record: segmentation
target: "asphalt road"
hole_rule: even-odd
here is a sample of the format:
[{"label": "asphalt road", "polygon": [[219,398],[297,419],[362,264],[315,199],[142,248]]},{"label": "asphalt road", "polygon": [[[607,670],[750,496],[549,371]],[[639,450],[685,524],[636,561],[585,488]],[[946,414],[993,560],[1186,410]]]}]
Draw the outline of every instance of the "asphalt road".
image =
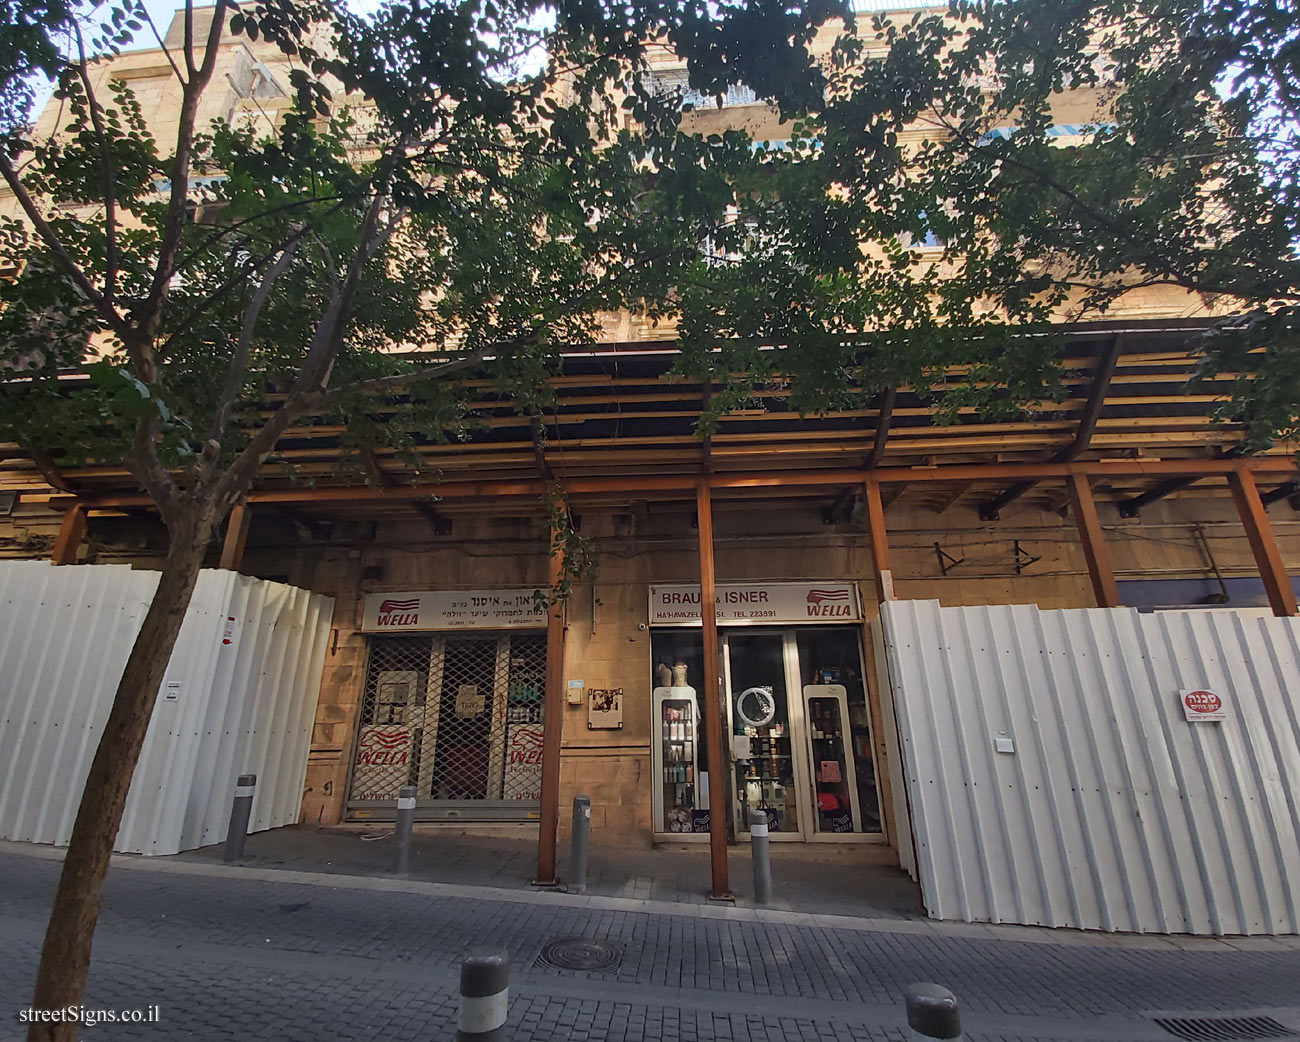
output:
[{"label": "asphalt road", "polygon": [[[159,1008],[157,1024],[103,1023],[81,1031],[87,1040],[449,1040],[455,1036],[458,964],[468,948],[484,945],[508,949],[513,967],[509,1024],[513,1042],[587,1041],[905,1039],[900,992],[913,981],[939,981],[959,995],[968,1038],[1153,1040],[1174,1038],[1155,1019],[1161,1012],[1183,1015],[1265,1014],[1300,1035],[1300,943],[1291,940],[1231,942],[1092,937],[902,921],[891,923],[635,901],[322,876],[129,859],[111,872],[85,1007],[112,1010]],[[4,843],[0,855],[0,1040],[23,1038],[19,1013],[27,1004],[44,922],[59,867],[57,861]],[[537,963],[544,943],[574,936],[612,941],[624,952],[617,968],[604,973],[558,970]]]}]

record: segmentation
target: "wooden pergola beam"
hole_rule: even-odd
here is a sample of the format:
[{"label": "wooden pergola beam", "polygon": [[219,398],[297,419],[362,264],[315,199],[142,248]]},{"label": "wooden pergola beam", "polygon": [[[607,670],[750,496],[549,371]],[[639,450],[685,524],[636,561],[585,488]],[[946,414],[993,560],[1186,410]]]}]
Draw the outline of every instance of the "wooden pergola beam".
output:
[{"label": "wooden pergola beam", "polygon": [[1159,483],[1141,494],[1119,502],[1118,507],[1121,517],[1132,519],[1137,517],[1141,509],[1150,504],[1182,490],[1196,483],[1202,475],[1191,475],[1168,479]]},{"label": "wooden pergola beam", "polygon": [[[372,446],[363,444],[359,450],[365,467],[377,484],[385,488],[400,487],[400,482],[391,474],[382,467],[377,459]],[[414,501],[411,505],[413,510],[423,518],[433,528],[435,536],[449,535],[452,530],[452,521],[424,501]]]},{"label": "wooden pergola beam", "polygon": [[1121,603],[1109,549],[1106,543],[1089,479],[1084,475],[1076,474],[1070,476],[1067,482],[1071,509],[1081,541],[1097,606],[1105,608],[1120,607]]},{"label": "wooden pergola beam", "polygon": [[[1018,478],[1061,479],[1077,473],[1094,478],[1151,477],[1178,476],[1192,480],[1238,472],[1294,477],[1298,467],[1290,455],[1224,459],[1127,459],[1067,463],[998,463],[879,468],[871,472],[853,469],[815,469],[763,472],[732,472],[707,475],[710,489],[742,490],[800,486],[823,487],[851,484],[860,487],[870,475],[881,484],[971,481],[993,481]],[[404,485],[388,488],[363,486],[265,489],[252,490],[246,498],[254,504],[403,502],[435,495],[443,499],[512,496],[540,496],[546,490],[543,482],[533,479],[511,480],[449,481],[426,485]],[[569,495],[615,492],[690,491],[698,484],[699,474],[682,473],[604,477],[575,477],[564,479]],[[93,508],[149,507],[152,501],[142,494],[109,494],[87,502]]]},{"label": "wooden pergola beam", "polygon": [[565,604],[554,596],[562,581],[565,564],[563,545],[553,525],[550,536],[550,550],[547,633],[547,654],[544,682],[542,772],[539,815],[538,864],[534,885],[557,886],[556,860],[559,808],[560,765],[564,716],[563,681],[565,645]]},{"label": "wooden pergola beam", "polygon": [[878,481],[869,477],[864,484],[864,497],[866,506],[868,539],[871,555],[874,579],[878,598],[881,602],[894,599],[893,581],[885,517],[885,510]]},{"label": "wooden pergola beam", "polygon": [[252,509],[242,500],[232,508],[229,515],[218,568],[229,570],[240,571],[252,518]]},{"label": "wooden pergola beam", "polygon": [[963,498],[972,486],[972,482],[967,481],[958,483],[947,495],[943,496],[937,504],[931,508],[936,514],[943,514]]},{"label": "wooden pergola beam", "polygon": [[[878,467],[883,457],[896,406],[898,387],[891,386],[882,391],[878,406],[877,422],[872,450],[863,461],[863,470],[872,470]],[[851,485],[845,488],[826,512],[825,519],[828,523],[836,523],[845,520],[855,491]]]},{"label": "wooden pergola beam", "polygon": [[1273,613],[1277,616],[1297,616],[1297,601],[1291,579],[1282,558],[1253,474],[1247,471],[1236,471],[1229,474],[1228,483],[1250,546],[1258,567]]},{"label": "wooden pergola beam", "polygon": [[719,642],[716,617],[716,577],[714,557],[711,489],[707,479],[700,479],[696,487],[700,573],[700,594],[705,692],[704,721],[709,769],[708,799],[711,873],[710,900],[727,901],[734,899],[730,890],[727,854],[726,801],[729,768],[723,740],[723,719],[720,687]]},{"label": "wooden pergola beam", "polygon": [[51,562],[56,565],[70,565],[76,563],[78,551],[85,532],[88,506],[81,502],[75,502],[63,515],[59,531],[51,553]]},{"label": "wooden pergola beam", "polygon": [[[1123,344],[1123,332],[1118,332],[1110,339],[1098,360],[1093,374],[1090,390],[1074,437],[1069,445],[1054,456],[1053,462],[1070,462],[1076,460],[1089,446],[1101,415]],[[980,506],[979,513],[981,520],[998,521],[1000,511],[1035,486],[1038,482],[1032,479],[1014,484],[992,499]]]},{"label": "wooden pergola beam", "polygon": [[1261,499],[1264,505],[1268,506],[1283,499],[1291,500],[1294,508],[1300,493],[1300,480],[1288,482],[1283,485],[1261,494]]}]

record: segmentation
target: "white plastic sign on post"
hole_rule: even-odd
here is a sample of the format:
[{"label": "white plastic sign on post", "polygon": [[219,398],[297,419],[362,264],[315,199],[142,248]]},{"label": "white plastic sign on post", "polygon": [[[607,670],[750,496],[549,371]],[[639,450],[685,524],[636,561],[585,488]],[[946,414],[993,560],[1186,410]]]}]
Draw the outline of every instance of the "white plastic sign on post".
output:
[{"label": "white plastic sign on post", "polygon": [[1204,688],[1193,688],[1179,691],[1180,700],[1186,719],[1190,722],[1207,722],[1226,720],[1226,711],[1223,696]]}]

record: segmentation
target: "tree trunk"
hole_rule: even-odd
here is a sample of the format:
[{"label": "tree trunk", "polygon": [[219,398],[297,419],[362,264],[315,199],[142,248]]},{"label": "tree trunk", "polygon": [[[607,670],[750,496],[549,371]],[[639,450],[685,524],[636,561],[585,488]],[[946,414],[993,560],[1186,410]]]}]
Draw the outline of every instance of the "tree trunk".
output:
[{"label": "tree trunk", "polygon": [[[87,778],[53,904],[36,979],[33,1007],[38,1010],[58,1010],[81,1003],[89,971],[92,942],[110,858],[160,685],[195,586],[216,519],[211,504],[186,503],[170,527],[169,551],[157,588],[120,679],[110,713]],[[76,1042],[80,1032],[78,1023],[31,1024],[27,1042]]]}]

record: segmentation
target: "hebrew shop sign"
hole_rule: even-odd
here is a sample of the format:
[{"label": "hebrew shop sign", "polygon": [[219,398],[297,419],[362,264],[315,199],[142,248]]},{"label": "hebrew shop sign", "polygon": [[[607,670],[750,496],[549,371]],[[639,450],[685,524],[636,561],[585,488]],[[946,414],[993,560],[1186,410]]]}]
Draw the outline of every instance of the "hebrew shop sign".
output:
[{"label": "hebrew shop sign", "polygon": [[428,631],[463,629],[504,629],[545,627],[546,612],[538,610],[536,592],[529,589],[397,592],[375,593],[366,597],[362,631],[374,633]]},{"label": "hebrew shop sign", "polygon": [[1218,693],[1202,688],[1180,690],[1179,695],[1185,718],[1190,722],[1212,722],[1226,720],[1227,714],[1223,697]]},{"label": "hebrew shop sign", "polygon": [[[716,616],[719,624],[771,624],[842,622],[859,622],[862,617],[856,584],[839,582],[753,582],[719,584],[716,589]],[[696,585],[651,585],[650,590],[649,622],[653,626],[700,625],[700,587]]]}]

